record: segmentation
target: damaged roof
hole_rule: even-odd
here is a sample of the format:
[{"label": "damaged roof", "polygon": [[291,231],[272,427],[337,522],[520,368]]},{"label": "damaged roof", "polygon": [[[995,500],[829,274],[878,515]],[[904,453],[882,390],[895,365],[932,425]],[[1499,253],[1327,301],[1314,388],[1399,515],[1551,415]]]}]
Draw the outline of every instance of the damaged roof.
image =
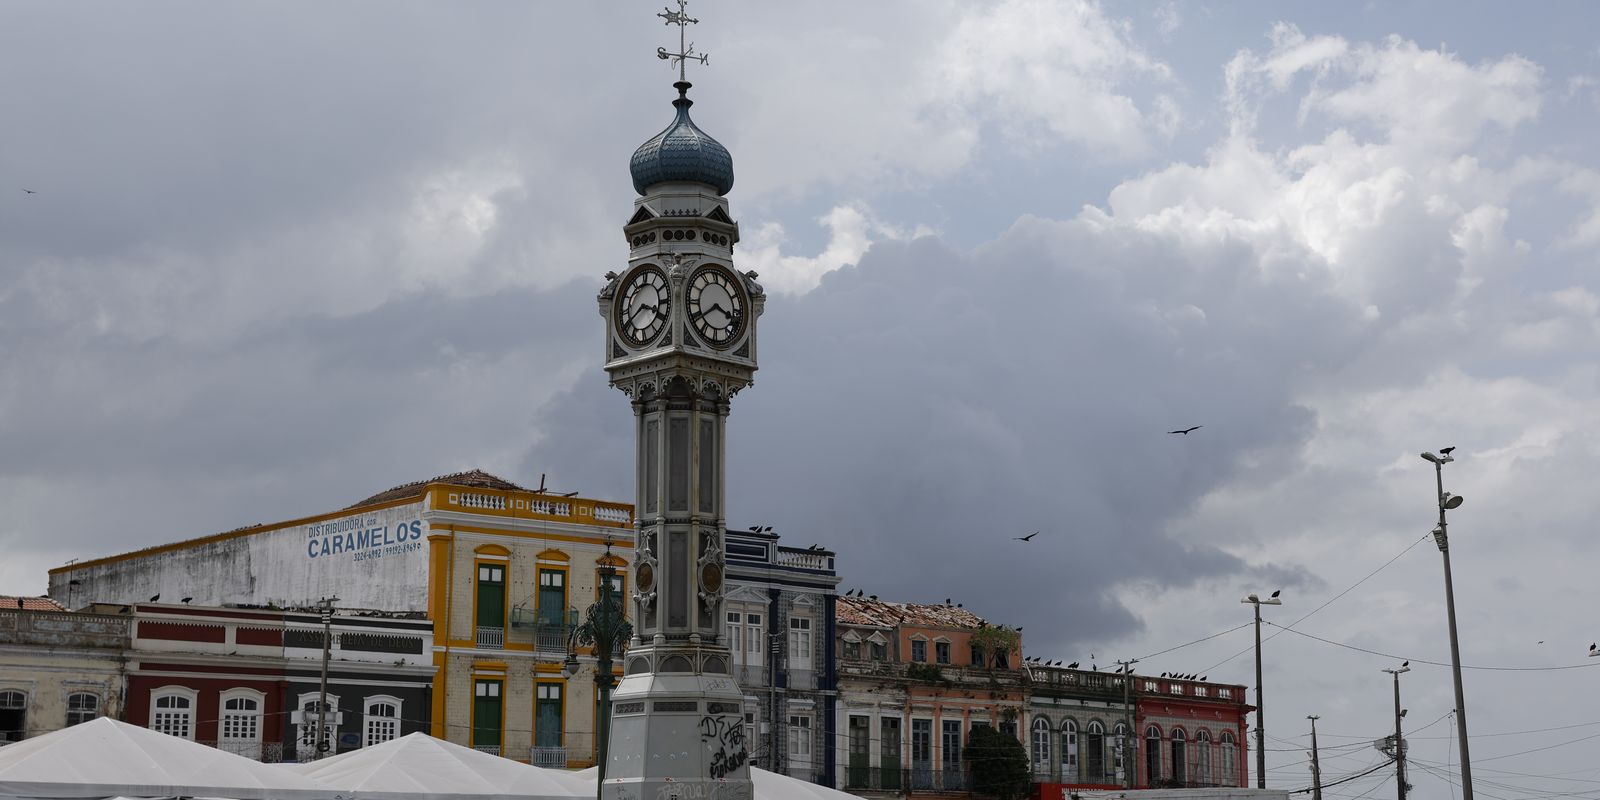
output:
[{"label": "damaged roof", "polygon": [[897,603],[857,597],[837,597],[836,602],[836,619],[838,624],[863,625],[889,628],[904,624],[909,626],[955,629],[976,629],[987,624],[984,619],[962,608],[953,605],[937,604]]},{"label": "damaged roof", "polygon": [[523,487],[478,469],[474,469],[400,485],[376,494],[350,506],[352,508],[421,496],[430,484],[444,484],[468,487],[512,491],[530,491]]}]

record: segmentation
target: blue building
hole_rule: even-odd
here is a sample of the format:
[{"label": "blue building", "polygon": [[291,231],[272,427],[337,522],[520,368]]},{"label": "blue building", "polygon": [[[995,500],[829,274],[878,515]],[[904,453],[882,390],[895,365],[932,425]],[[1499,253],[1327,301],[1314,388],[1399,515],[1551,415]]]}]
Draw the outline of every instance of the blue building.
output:
[{"label": "blue building", "polygon": [[837,683],[835,644],[835,602],[838,580],[833,552],[819,547],[801,548],[779,545],[779,537],[767,528],[728,532],[725,544],[728,586],[724,609],[726,638],[733,655],[733,674],[743,693],[746,735],[755,765],[826,786],[835,786],[835,762]]}]

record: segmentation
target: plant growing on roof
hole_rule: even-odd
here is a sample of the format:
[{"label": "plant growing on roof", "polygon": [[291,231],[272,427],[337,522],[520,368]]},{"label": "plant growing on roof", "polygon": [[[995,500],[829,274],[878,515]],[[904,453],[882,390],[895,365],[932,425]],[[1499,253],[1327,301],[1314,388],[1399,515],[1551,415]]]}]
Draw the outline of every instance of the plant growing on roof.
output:
[{"label": "plant growing on roof", "polygon": [[978,649],[987,663],[973,666],[992,667],[994,660],[993,655],[1002,653],[1009,654],[1016,652],[1020,646],[1020,635],[1016,630],[997,626],[985,626],[972,631],[970,641],[972,646]]}]

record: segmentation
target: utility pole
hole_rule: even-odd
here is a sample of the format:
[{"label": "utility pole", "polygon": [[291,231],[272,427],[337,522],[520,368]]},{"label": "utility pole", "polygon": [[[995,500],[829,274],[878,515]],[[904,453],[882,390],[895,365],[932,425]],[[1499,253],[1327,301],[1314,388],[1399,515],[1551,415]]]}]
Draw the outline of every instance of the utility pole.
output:
[{"label": "utility pole", "polygon": [[1441,553],[1444,572],[1448,625],[1452,662],[1452,674],[1458,726],[1457,736],[1461,754],[1460,772],[1462,800],[1474,800],[1470,766],[1469,743],[1453,590],[1453,585],[1448,547],[1446,511],[1461,506],[1463,497],[1445,492],[1442,487],[1442,465],[1453,462],[1451,454],[1455,446],[1440,449],[1439,456],[1427,451],[1420,456],[1435,465],[1436,471],[1436,483],[1439,514],[1439,521],[1433,532],[1437,548]]},{"label": "utility pole", "polygon": [[1322,788],[1318,748],[1315,723],[1320,717],[1315,715],[1310,715],[1306,717],[1311,721],[1311,743],[1312,747],[1311,768],[1313,779],[1313,800],[1322,800]]},{"label": "utility pole", "polygon": [[327,710],[328,671],[331,655],[331,622],[333,615],[333,604],[340,599],[336,596],[322,598],[318,603],[323,630],[323,653],[321,667],[320,692],[318,712],[315,759],[320,760],[331,749],[326,730]]},{"label": "utility pole", "polygon": [[1133,755],[1132,743],[1136,740],[1134,725],[1133,707],[1131,699],[1132,665],[1138,663],[1138,659],[1116,661],[1123,674],[1124,713],[1125,719],[1125,734],[1118,746],[1122,756],[1125,788],[1133,790],[1136,762]]},{"label": "utility pole", "polygon": [[1401,707],[1399,684],[1399,674],[1409,671],[1408,660],[1399,669],[1385,669],[1381,671],[1393,675],[1393,685],[1395,732],[1394,731],[1397,792],[1398,800],[1406,800],[1407,794],[1409,788],[1405,779],[1405,756],[1404,741],[1402,737],[1402,718],[1404,713]]},{"label": "utility pole", "polygon": [[1270,597],[1264,600],[1252,593],[1240,602],[1254,605],[1255,642],[1256,694],[1257,788],[1266,789],[1264,716],[1264,709],[1262,684],[1261,627],[1261,605],[1282,605],[1281,601],[1278,597],[1279,591],[1274,591]]}]

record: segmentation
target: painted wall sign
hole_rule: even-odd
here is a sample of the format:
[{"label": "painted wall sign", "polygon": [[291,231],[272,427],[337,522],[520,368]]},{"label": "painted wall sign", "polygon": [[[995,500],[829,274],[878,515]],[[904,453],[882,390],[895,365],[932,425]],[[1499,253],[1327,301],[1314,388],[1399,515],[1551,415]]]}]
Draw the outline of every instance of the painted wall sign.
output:
[{"label": "painted wall sign", "polygon": [[388,523],[377,514],[365,514],[306,525],[305,553],[308,558],[344,557],[354,561],[362,561],[387,556],[418,552],[422,549],[423,525],[419,518]]}]

